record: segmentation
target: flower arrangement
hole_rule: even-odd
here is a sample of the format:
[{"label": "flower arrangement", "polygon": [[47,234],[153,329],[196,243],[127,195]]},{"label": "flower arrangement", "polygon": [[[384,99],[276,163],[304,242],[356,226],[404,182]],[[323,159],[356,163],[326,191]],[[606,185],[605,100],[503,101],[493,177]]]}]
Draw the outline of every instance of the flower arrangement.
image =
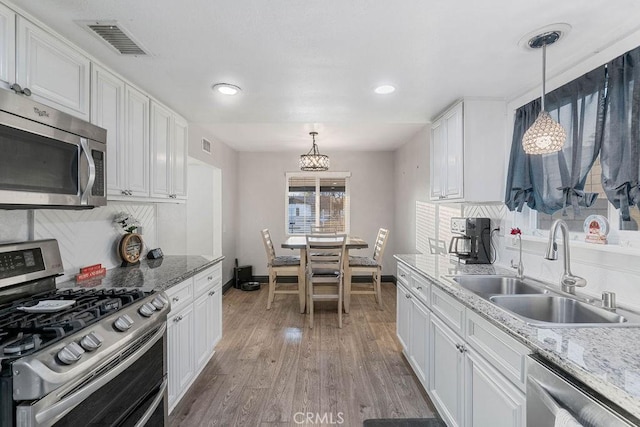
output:
[{"label": "flower arrangement", "polygon": [[125,212],[119,212],[114,218],[113,222],[120,230],[123,234],[136,232],[135,231],[142,226],[139,221],[135,218],[129,214]]}]

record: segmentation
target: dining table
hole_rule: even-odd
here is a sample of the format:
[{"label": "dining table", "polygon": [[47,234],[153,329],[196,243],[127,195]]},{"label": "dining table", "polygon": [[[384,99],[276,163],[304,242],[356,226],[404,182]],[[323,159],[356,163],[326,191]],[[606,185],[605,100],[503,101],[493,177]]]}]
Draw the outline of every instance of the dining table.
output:
[{"label": "dining table", "polygon": [[[288,237],[281,245],[282,248],[296,250],[300,250],[300,266],[298,276],[300,302],[306,301],[306,294],[307,290],[306,285],[306,235],[294,235]],[[347,236],[345,244],[345,252],[343,262],[343,271],[347,271],[349,267],[349,250],[354,249],[364,249],[368,248],[368,243],[364,240],[355,236]],[[350,283],[344,283],[343,289],[350,289]],[[350,279],[350,275],[344,274],[345,281]],[[345,306],[347,314],[349,308]],[[304,310],[308,312],[308,306]]]}]

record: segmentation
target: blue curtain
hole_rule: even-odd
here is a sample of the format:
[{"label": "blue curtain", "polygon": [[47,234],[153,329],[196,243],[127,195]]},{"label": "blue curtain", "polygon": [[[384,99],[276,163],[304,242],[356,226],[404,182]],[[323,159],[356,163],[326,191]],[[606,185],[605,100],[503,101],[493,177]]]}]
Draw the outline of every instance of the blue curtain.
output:
[{"label": "blue curtain", "polygon": [[589,207],[596,201],[597,193],[584,193],[584,186],[588,173],[599,154],[602,144],[606,102],[606,67],[602,66],[561,87],[546,95],[546,106],[552,117],[562,125],[567,133],[567,140],[562,150],[556,153],[541,155],[527,155],[522,148],[522,136],[535,120],[540,110],[540,99],[535,100],[519,108],[515,115],[514,129],[506,187],[505,202],[509,209],[521,211],[525,204],[531,209],[548,214],[570,207],[578,212],[580,206]]},{"label": "blue curtain", "polygon": [[640,115],[640,48],[637,48],[617,58],[607,64],[608,80],[608,105],[605,130],[605,137],[601,152],[602,176],[603,187],[608,199],[620,212],[621,218],[625,221],[630,221],[629,206],[640,205],[639,173]]}]

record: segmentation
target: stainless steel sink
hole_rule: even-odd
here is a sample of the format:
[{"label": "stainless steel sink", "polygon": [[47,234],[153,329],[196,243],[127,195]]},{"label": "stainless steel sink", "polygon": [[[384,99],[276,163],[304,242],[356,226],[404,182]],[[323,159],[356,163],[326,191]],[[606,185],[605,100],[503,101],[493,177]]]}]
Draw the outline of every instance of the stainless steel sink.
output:
[{"label": "stainless steel sink", "polygon": [[498,306],[523,318],[533,325],[554,326],[558,325],[563,326],[605,325],[625,324],[628,320],[624,316],[568,297],[549,295],[495,295],[488,299]]},{"label": "stainless steel sink", "polygon": [[460,285],[460,286],[477,294],[487,297],[493,295],[533,294],[541,294],[549,292],[541,287],[533,285],[515,277],[495,276],[481,275],[483,276],[457,276],[452,279]]}]

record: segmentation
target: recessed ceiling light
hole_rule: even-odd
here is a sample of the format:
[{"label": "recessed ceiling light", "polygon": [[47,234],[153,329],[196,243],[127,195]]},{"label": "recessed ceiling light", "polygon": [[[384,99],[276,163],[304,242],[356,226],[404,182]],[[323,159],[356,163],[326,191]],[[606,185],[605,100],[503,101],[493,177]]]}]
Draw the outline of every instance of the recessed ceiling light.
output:
[{"label": "recessed ceiling light", "polygon": [[374,90],[375,93],[380,94],[389,94],[395,91],[395,87],[390,85],[383,85],[376,87]]},{"label": "recessed ceiling light", "polygon": [[241,91],[240,87],[232,84],[226,83],[217,83],[212,86],[212,88],[222,94],[227,95],[235,95]]}]

